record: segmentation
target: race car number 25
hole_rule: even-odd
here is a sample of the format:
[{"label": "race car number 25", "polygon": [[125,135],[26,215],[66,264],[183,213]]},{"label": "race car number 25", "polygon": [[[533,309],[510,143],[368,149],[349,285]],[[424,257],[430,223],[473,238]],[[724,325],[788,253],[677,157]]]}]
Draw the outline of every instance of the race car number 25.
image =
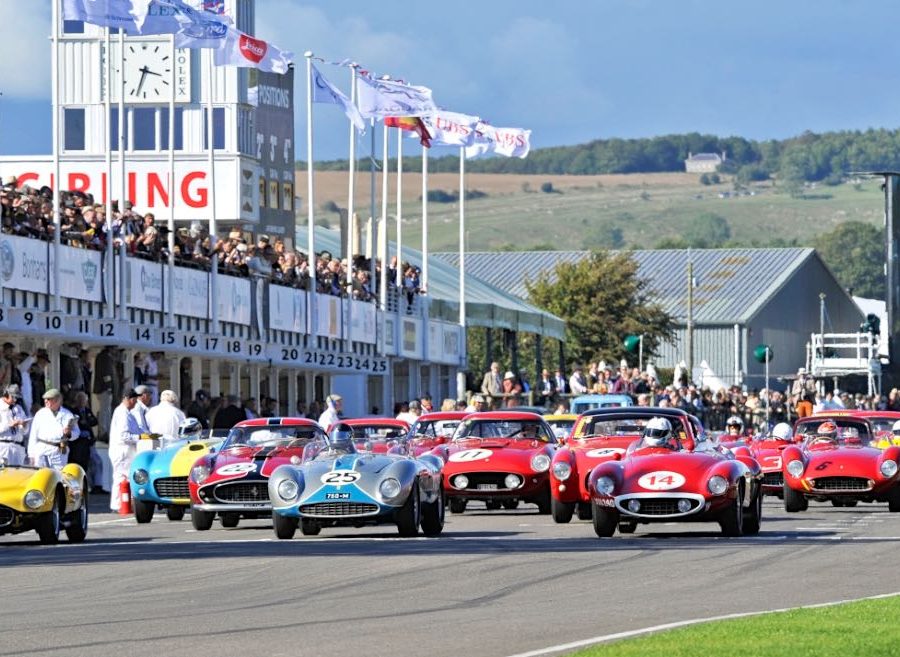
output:
[{"label": "race car number 25", "polygon": [[644,489],[661,491],[674,489],[681,486],[686,482],[685,477],[678,473],[669,471],[656,471],[644,475],[638,479],[638,485]]},{"label": "race car number 25", "polygon": [[323,474],[320,479],[323,484],[340,486],[356,482],[360,477],[360,473],[353,470],[334,470]]}]

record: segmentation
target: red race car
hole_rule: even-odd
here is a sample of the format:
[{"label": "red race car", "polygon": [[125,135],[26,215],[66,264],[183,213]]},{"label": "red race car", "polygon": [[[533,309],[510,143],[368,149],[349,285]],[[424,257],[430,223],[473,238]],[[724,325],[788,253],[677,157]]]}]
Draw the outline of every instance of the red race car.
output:
[{"label": "red race car", "polygon": [[675,426],[680,440],[693,446],[694,436],[703,431],[699,421],[682,410],[673,408],[652,408],[632,406],[603,408],[588,411],[581,415],[574,426],[571,438],[567,438],[556,452],[550,469],[551,515],[556,523],[569,523],[576,510],[580,520],[590,520],[592,516],[589,491],[587,487],[589,474],[595,466],[606,461],[622,457],[629,445],[640,439],[645,425],[653,417],[665,417]]},{"label": "red race car", "polygon": [[259,418],[240,422],[232,428],[220,449],[201,458],[192,467],[188,482],[191,500],[191,518],[194,528],[200,531],[210,529],[218,513],[223,527],[236,527],[242,517],[249,518],[271,517],[272,509],[268,494],[268,477],[280,464],[301,463],[305,446],[312,441],[325,438],[325,434],[314,420],[287,418]]},{"label": "red race car", "polygon": [[762,484],[763,494],[772,496],[783,497],[783,485],[784,481],[782,469],[783,461],[782,455],[785,448],[796,443],[791,426],[786,423],[778,423],[769,434],[762,434],[749,443],[748,448],[751,454],[760,465],[763,475]]},{"label": "red race car", "polygon": [[876,440],[868,419],[848,415],[816,415],[799,420],[795,426],[795,433],[804,439],[803,444],[787,447],[782,454],[784,483],[783,490],[785,511],[792,512],[807,510],[809,499],[831,502],[835,506],[854,506],[859,502],[888,502],[890,512],[900,512],[900,475],[897,470],[900,459],[900,446],[892,445],[882,450],[872,445]]},{"label": "red race car", "polygon": [[406,452],[412,456],[417,456],[449,441],[463,418],[472,414],[464,411],[444,411],[428,413],[421,415],[411,429],[406,444]]},{"label": "red race car", "polygon": [[410,426],[406,421],[394,418],[374,417],[343,419],[329,427],[327,431],[329,435],[336,426],[340,425],[351,434],[357,451],[385,454],[407,436]]},{"label": "red race car", "polygon": [[549,470],[557,442],[552,430],[539,414],[526,412],[497,411],[468,414],[456,429],[452,442],[435,447],[431,453],[438,455],[445,461],[443,476],[444,489],[452,513],[463,513],[470,500],[484,501],[489,509],[516,508],[521,501],[537,504],[540,513],[550,513]]},{"label": "red race car", "polygon": [[589,475],[588,486],[591,498],[593,527],[598,537],[611,537],[618,527],[620,533],[633,533],[638,523],[710,521],[718,522],[725,536],[753,535],[759,532],[762,515],[761,469],[744,446],[731,451],[714,446],[703,434],[697,434],[694,446],[681,441],[670,420],[664,417],[654,417],[645,424],[641,439],[630,446],[624,456],[597,465]]}]

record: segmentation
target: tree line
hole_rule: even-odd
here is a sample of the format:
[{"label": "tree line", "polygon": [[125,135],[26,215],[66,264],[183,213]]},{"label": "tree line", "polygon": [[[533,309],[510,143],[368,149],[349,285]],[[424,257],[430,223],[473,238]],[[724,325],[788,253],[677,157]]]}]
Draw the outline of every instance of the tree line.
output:
[{"label": "tree line", "polygon": [[[684,171],[684,161],[690,153],[726,153],[726,161],[722,171],[736,175],[741,183],[775,176],[782,180],[825,181],[839,178],[851,171],[900,170],[900,130],[870,129],[865,131],[809,132],[788,139],[757,141],[734,136],[725,138],[695,133],[632,139],[599,139],[584,144],[533,149],[526,159],[495,157],[469,161],[466,165],[468,171],[485,173],[562,174],[582,175],[595,174],[674,172]],[[429,170],[436,172],[458,172],[459,162],[457,154],[429,158]],[[316,162],[319,170],[347,170],[348,160]],[[404,169],[417,171],[421,165],[418,157],[404,157]],[[360,170],[369,170],[369,159],[360,159]],[[305,162],[297,162],[298,169],[305,169]]]}]

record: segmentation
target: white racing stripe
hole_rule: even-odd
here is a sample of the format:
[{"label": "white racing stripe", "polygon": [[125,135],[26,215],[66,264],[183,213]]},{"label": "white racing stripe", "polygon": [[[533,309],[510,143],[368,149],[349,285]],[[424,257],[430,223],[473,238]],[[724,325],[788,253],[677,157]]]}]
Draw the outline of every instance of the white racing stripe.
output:
[{"label": "white racing stripe", "polygon": [[749,612],[736,613],[674,622],[635,630],[603,635],[522,653],[517,653],[507,657],[537,657],[554,653],[572,650],[597,644],[668,630],[709,622],[736,619],[773,613],[782,613],[799,609],[811,609],[829,607],[857,601],[883,599],[898,596],[900,592],[894,592],[885,594],[806,605],[795,607]]}]

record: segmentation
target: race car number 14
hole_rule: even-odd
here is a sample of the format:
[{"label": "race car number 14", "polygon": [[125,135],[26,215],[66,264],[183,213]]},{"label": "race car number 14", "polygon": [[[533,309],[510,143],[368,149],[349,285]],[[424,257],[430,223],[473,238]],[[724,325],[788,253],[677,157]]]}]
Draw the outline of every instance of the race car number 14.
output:
[{"label": "race car number 14", "polygon": [[656,471],[644,475],[638,479],[638,485],[644,489],[661,491],[674,489],[681,486],[686,482],[685,477],[678,473],[669,471]]}]

